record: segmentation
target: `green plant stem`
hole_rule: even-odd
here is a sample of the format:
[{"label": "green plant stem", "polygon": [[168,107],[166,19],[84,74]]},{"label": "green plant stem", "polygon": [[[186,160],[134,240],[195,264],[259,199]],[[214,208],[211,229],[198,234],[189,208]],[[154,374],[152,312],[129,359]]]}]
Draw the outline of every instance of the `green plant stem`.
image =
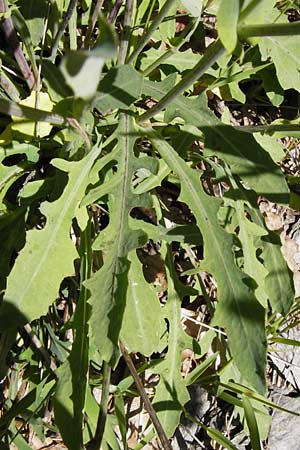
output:
[{"label": "green plant stem", "polygon": [[238,35],[243,38],[259,36],[291,36],[300,34],[300,22],[295,22],[293,23],[278,23],[270,24],[246,25],[238,27]]},{"label": "green plant stem", "polygon": [[164,5],[161,10],[155,18],[149,28],[141,38],[138,43],[138,44],[129,57],[127,61],[128,64],[132,63],[142,50],[149,40],[155,31],[159,26],[176,0],[166,0],[165,4]]},{"label": "green plant stem", "polygon": [[[38,72],[35,53],[34,54],[34,49],[32,43],[29,30],[28,29],[26,23],[19,10],[14,10],[13,15],[13,20],[14,26],[19,35],[22,42],[27,52],[28,58],[30,62],[32,69],[33,74],[37,84],[39,78]],[[49,11],[49,4],[48,9]]]},{"label": "green plant stem", "polygon": [[298,124],[288,124],[268,125],[246,126],[236,126],[232,128],[234,128],[240,131],[251,133],[263,132],[267,133],[280,132],[300,132],[300,123]]},{"label": "green plant stem", "polygon": [[105,360],[103,363],[103,378],[101,399],[98,418],[97,420],[97,424],[94,438],[90,442],[87,446],[87,450],[100,450],[104,432],[106,422],[107,418],[107,407],[109,395],[110,380],[111,374],[111,369],[108,364]]},{"label": "green plant stem", "polygon": [[[16,33],[13,22],[11,17],[2,20],[2,26],[5,37],[7,42],[11,48],[15,59],[26,82],[30,90],[32,89],[35,83],[35,79],[33,74],[30,68],[22,51],[19,40]],[[5,14],[8,10],[7,4],[5,0],[0,0],[0,13]]]},{"label": "green plant stem", "polygon": [[70,0],[65,16],[58,30],[54,39],[54,41],[51,52],[51,59],[55,59],[57,52],[60,40],[67,26],[67,25],[71,18],[74,10],[76,6],[77,0]]},{"label": "green plant stem", "polygon": [[33,345],[41,355],[44,360],[46,366],[53,372],[57,369],[55,362],[53,361],[47,351],[43,346],[39,339],[32,329],[31,325],[28,323],[23,327],[26,332],[28,335]]},{"label": "green plant stem", "polygon": [[14,84],[6,74],[2,71],[0,73],[0,85],[3,90],[12,100],[17,102],[18,101],[20,100],[19,93]]},{"label": "green plant stem", "polygon": [[0,111],[1,113],[22,118],[26,121],[26,120],[36,122],[46,122],[54,125],[61,126],[70,126],[80,135],[84,142],[87,149],[90,150],[91,144],[87,133],[77,120],[71,117],[66,117],[46,111],[17,104],[9,100],[4,99],[0,99]]},{"label": "green plant stem", "polygon": [[90,41],[94,28],[96,24],[101,11],[102,6],[104,2],[104,0],[97,0],[97,2],[94,9],[91,20],[90,20],[87,31],[85,36],[83,48],[88,48],[90,43]]},{"label": "green plant stem", "polygon": [[68,120],[62,116],[45,111],[25,106],[21,105],[5,99],[0,99],[0,112],[5,114],[22,118],[27,119],[31,121],[38,121],[52,123],[50,124],[61,126],[67,124]]},{"label": "green plant stem", "polygon": [[151,18],[156,1],[157,0],[152,0],[150,7],[148,7],[148,12],[147,16],[146,21],[144,24],[140,24],[140,26],[144,27],[143,33],[144,32],[148,29]]},{"label": "green plant stem", "polygon": [[147,111],[138,118],[138,123],[142,123],[147,121],[167,107],[171,103],[205,73],[217,60],[225,51],[224,47],[218,39],[217,41],[210,45],[207,49],[205,54],[191,71],[176,85],[154,106]]},{"label": "green plant stem", "polygon": [[134,6],[134,0],[127,0],[126,3],[124,21],[123,27],[124,25],[123,33],[120,45],[118,59],[118,64],[124,64],[125,62],[128,49],[131,28],[133,16]]},{"label": "green plant stem", "polygon": [[146,393],[142,382],[138,374],[129,354],[126,349],[123,343],[119,339],[119,346],[125,361],[132,376],[135,382],[137,388],[142,399],[144,403],[145,408],[149,415],[155,428],[164,450],[172,450],[171,445],[159,420],[155,411]]}]

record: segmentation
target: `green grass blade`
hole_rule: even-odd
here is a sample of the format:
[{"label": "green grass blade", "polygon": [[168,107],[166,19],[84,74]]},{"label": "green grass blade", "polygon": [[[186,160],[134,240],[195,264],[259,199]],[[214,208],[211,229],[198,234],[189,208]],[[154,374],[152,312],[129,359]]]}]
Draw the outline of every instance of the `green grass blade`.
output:
[{"label": "green grass blade", "polygon": [[254,411],[250,401],[248,397],[243,397],[242,400],[243,405],[245,413],[247,424],[249,429],[251,442],[253,450],[261,450],[262,446],[261,448],[259,433],[258,427]]}]

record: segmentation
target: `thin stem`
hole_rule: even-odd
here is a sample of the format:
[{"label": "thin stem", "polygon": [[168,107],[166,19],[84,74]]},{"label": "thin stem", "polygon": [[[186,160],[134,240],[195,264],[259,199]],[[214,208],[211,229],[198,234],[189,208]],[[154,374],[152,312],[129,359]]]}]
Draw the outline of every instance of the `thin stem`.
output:
[{"label": "thin stem", "polygon": [[147,111],[138,118],[138,123],[146,122],[151,118],[160,112],[173,101],[203,75],[217,60],[225,51],[225,50],[220,41],[217,40],[207,48],[206,52],[204,55],[191,71],[176,85],[154,106]]},{"label": "thin stem", "polygon": [[245,25],[238,28],[238,33],[240,37],[244,37],[267,36],[291,36],[300,34],[300,24],[298,21],[293,23],[281,23],[267,24],[249,25]]},{"label": "thin stem", "polygon": [[168,58],[174,54],[178,53],[180,49],[190,38],[194,32],[198,25],[200,20],[200,16],[195,22],[191,24],[190,29],[189,29],[188,25],[186,28],[178,39],[178,43],[172,47],[171,47],[165,52],[155,61],[146,68],[142,73],[143,76],[147,76],[160,65],[164,63]]},{"label": "thin stem", "polygon": [[21,41],[27,52],[28,58],[31,65],[34,78],[37,80],[38,74],[37,66],[33,47],[29,31],[26,25],[26,22],[24,25],[24,19],[23,19],[19,10],[14,10],[13,17],[13,23],[16,30],[17,31]]},{"label": "thin stem", "polygon": [[116,1],[112,10],[108,18],[108,21],[111,25],[114,22],[121,7],[123,2],[123,0],[116,0]]},{"label": "thin stem", "polygon": [[142,382],[138,374],[129,354],[126,349],[123,343],[119,339],[119,346],[125,361],[132,376],[135,382],[136,386],[143,401],[146,409],[151,419],[161,443],[164,450],[172,450],[171,445],[159,420],[155,411],[146,393]]},{"label": "thin stem", "polygon": [[97,0],[91,19],[89,23],[88,27],[84,41],[84,45],[83,46],[84,48],[88,48],[90,43],[90,41],[94,28],[96,24],[101,11],[102,6],[104,2],[104,0]]},{"label": "thin stem", "polygon": [[51,59],[55,59],[57,52],[60,40],[67,26],[67,25],[71,18],[74,10],[76,6],[77,0],[70,0],[65,16],[58,30],[54,39],[54,41],[51,52]]},{"label": "thin stem", "polygon": [[[3,31],[7,42],[10,46],[12,50],[14,57],[17,62],[21,72],[30,90],[32,89],[35,83],[35,79],[33,74],[30,68],[22,51],[19,40],[16,33],[13,22],[11,17],[6,18],[8,19],[3,19],[2,24]],[[0,0],[0,13],[5,14],[8,10],[6,0]]]},{"label": "thin stem", "polygon": [[119,50],[118,60],[118,64],[124,64],[127,54],[130,36],[134,7],[134,0],[127,0],[126,3],[124,21],[123,27],[124,26],[122,37]]},{"label": "thin stem", "polygon": [[23,327],[26,332],[31,340],[34,346],[42,356],[44,360],[46,365],[51,371],[55,371],[57,367],[54,361],[52,361],[47,351],[43,346],[39,339],[32,329],[31,325],[28,323]]},{"label": "thin stem", "polygon": [[90,149],[91,145],[88,134],[87,133],[77,120],[71,117],[64,117],[58,114],[50,113],[46,111],[17,104],[17,103],[4,99],[0,99],[0,112],[4,114],[23,118],[26,120],[36,122],[46,122],[54,125],[61,126],[69,126],[73,128],[82,138],[87,149]]},{"label": "thin stem", "polygon": [[148,29],[149,23],[150,22],[153,11],[156,1],[157,0],[152,0],[152,2],[150,8],[148,6],[148,13],[145,24],[140,24],[141,27],[144,27],[143,33],[144,32]]},{"label": "thin stem", "polygon": [[87,450],[100,450],[104,432],[106,422],[107,418],[107,408],[109,396],[110,379],[111,375],[111,369],[108,364],[105,360],[103,363],[103,374],[102,391],[99,412],[96,429],[94,437],[87,446]]},{"label": "thin stem", "polygon": [[137,46],[132,53],[128,59],[127,63],[129,64],[132,63],[139,54],[143,49],[144,47],[148,42],[153,34],[159,26],[173,5],[177,0],[166,0],[165,4],[164,5],[161,10],[155,18],[149,28],[141,38]]},{"label": "thin stem", "polygon": [[246,126],[236,126],[232,128],[234,128],[241,131],[250,133],[263,132],[269,133],[270,132],[283,132],[287,133],[292,132],[300,132],[300,123],[298,124],[280,124],[268,125]]},{"label": "thin stem", "polygon": [[25,106],[21,105],[5,99],[0,99],[0,112],[5,114],[23,118],[32,121],[39,121],[51,123],[51,124],[61,126],[67,124],[68,120],[62,116],[45,111]]},{"label": "thin stem", "polygon": [[0,85],[1,87],[5,93],[7,95],[14,101],[18,101],[20,100],[19,93],[14,84],[6,74],[2,71],[2,73],[0,73]]}]

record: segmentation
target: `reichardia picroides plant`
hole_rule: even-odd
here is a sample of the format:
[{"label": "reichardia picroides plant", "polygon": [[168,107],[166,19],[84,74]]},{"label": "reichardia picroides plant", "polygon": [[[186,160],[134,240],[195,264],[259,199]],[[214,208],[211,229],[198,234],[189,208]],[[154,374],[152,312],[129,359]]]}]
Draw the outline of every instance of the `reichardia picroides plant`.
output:
[{"label": "reichardia picroides plant", "polygon": [[[293,2],[245,0],[141,0],[82,2],[4,0],[0,2],[2,32],[8,46],[1,50],[0,97],[1,127],[0,208],[1,252],[1,378],[12,387],[4,395],[0,426],[4,447],[27,448],[25,428],[32,426],[41,439],[48,431],[59,432],[68,449],[141,448],[156,435],[167,449],[183,414],[196,422],[208,438],[228,449],[235,446],[221,431],[190,416],[186,408],[190,386],[197,385],[230,404],[248,432],[254,449],[260,448],[269,423],[268,407],[276,407],[266,396],[266,366],[271,316],[284,320],[295,310],[293,278],[283,257],[279,236],[267,228],[257,200],[261,198],[288,206],[291,192],[278,163],[284,154],[278,140],[284,136],[299,137],[299,121],[258,112],[253,125],[233,120],[233,105],[263,97],[266,110],[279,111],[288,90],[300,91],[299,23],[289,20],[288,11],[295,10]],[[135,447],[129,447],[126,402],[134,393],[134,380],[151,419],[141,434]],[[198,302],[205,314],[196,335],[182,327],[182,309]],[[146,370],[158,377],[150,402],[139,380]],[[182,353],[188,349],[193,355],[188,371],[182,373]],[[102,386],[100,408],[92,394],[98,385]],[[22,396],[14,374],[19,374],[27,391]],[[52,423],[44,421],[45,409],[54,412]],[[128,363],[130,375],[120,369],[122,358]],[[136,355],[137,372],[129,353]],[[16,417],[22,417],[21,427],[16,427]],[[215,288],[208,290],[208,279]]]}]

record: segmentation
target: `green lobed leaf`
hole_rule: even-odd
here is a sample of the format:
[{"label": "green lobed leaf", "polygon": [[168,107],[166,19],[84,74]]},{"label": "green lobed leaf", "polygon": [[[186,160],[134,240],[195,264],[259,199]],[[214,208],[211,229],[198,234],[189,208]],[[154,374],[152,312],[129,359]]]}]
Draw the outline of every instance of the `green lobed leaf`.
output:
[{"label": "green lobed leaf", "polygon": [[[128,274],[130,267],[130,262],[127,256],[130,251],[143,245],[147,238],[145,233],[141,230],[132,230],[129,225],[129,213],[133,207],[142,206],[151,206],[150,198],[147,194],[139,195],[134,194],[132,187],[132,180],[135,172],[146,160],[142,157],[143,163],[134,155],[133,147],[136,139],[136,131],[134,127],[133,118],[128,114],[121,113],[116,134],[118,141],[117,148],[110,156],[118,168],[117,175],[108,181],[110,186],[109,192],[110,202],[110,221],[108,227],[99,234],[93,245],[94,249],[105,250],[105,256],[104,265],[88,280],[83,284],[92,292],[90,301],[93,311],[91,319],[91,324],[93,339],[103,359],[113,365],[116,361],[118,354],[118,340],[124,312],[128,286]],[[106,160],[108,164],[110,158],[108,154]]]},{"label": "green lobed leaf", "polygon": [[261,227],[265,228],[269,234],[261,237],[262,250],[261,257],[267,270],[267,274],[265,278],[265,289],[268,295],[269,302],[274,309],[281,314],[284,315],[289,311],[294,301],[295,294],[292,275],[281,252],[281,244],[280,237],[274,232],[267,230],[263,217],[257,205],[257,198],[254,192],[244,189],[239,183],[239,190],[241,191],[244,198],[250,206],[249,212],[253,221]]},{"label": "green lobed leaf", "polygon": [[98,94],[94,104],[102,113],[106,113],[108,110],[129,107],[134,101],[138,99],[141,93],[143,81],[142,77],[131,65],[122,65],[124,66],[114,67],[104,76],[99,85],[100,94]]},{"label": "green lobed leaf", "polygon": [[259,72],[261,73],[266,69],[270,67],[271,63],[267,63],[256,66],[253,67],[253,63],[248,62],[242,65],[235,62],[231,65],[225,67],[222,71],[220,75],[219,75],[217,70],[214,71],[210,70],[216,77],[216,81],[213,82],[213,88],[225,86],[228,84],[234,83],[236,84],[241,81],[249,79],[251,76],[255,75]]},{"label": "green lobed leaf", "polygon": [[184,118],[188,123],[196,125],[205,134],[205,156],[214,155],[225,161],[230,167],[232,172],[237,175],[259,194],[264,196],[271,200],[284,203],[288,202],[289,194],[289,190],[286,182],[280,170],[266,151],[259,145],[251,134],[243,132],[231,126],[222,124],[207,106],[203,97],[188,99],[190,98],[179,97],[167,111],[165,120],[169,121],[173,117],[178,116]]},{"label": "green lobed leaf", "polygon": [[155,292],[152,288],[146,281],[143,275],[142,266],[136,255],[132,252],[128,257],[130,263],[130,267],[128,275],[128,285],[126,303],[121,330],[120,334],[129,352],[139,352],[146,356],[150,356],[154,352],[162,351],[162,345],[166,345],[161,340],[166,330],[166,325],[163,318],[162,310]]},{"label": "green lobed leaf", "polygon": [[[271,59],[275,65],[277,77],[280,84],[283,89],[292,89],[300,90],[300,58],[298,50],[300,42],[300,36],[290,35],[288,36],[267,36],[259,39],[259,47],[263,60]],[[268,13],[263,16],[260,23],[264,23],[267,16],[269,23],[289,23],[286,15],[280,15],[278,9],[274,8],[274,0],[266,0],[261,4],[265,4],[265,8],[268,8]],[[258,21],[253,23],[259,23]]]},{"label": "green lobed leaf", "polygon": [[[195,224],[185,225],[179,225],[168,228],[166,228],[160,225],[155,225],[147,222],[143,222],[143,229],[147,234],[149,238],[155,241],[159,241],[162,240],[169,243],[174,242],[179,242],[188,243],[192,245],[202,245],[202,239],[201,234],[199,228]],[[140,225],[138,221],[130,219],[130,225],[132,229],[139,229]]]},{"label": "green lobed leaf", "polygon": [[[171,56],[164,62],[162,62],[162,65],[168,65],[172,66],[181,72],[185,70],[192,69],[199,60],[199,55],[193,53],[191,49],[187,49],[186,51],[176,51],[175,49]],[[141,70],[145,70],[160,57],[165,53],[165,50],[156,49],[153,47],[143,54],[141,61]]]},{"label": "green lobed leaf", "polygon": [[176,73],[173,73],[168,76],[162,81],[160,82],[150,81],[146,79],[144,80],[143,89],[142,93],[147,96],[149,96],[153,97],[158,100],[160,100],[168,91],[174,87],[176,81],[176,77],[177,77]]},{"label": "green lobed leaf", "polygon": [[266,288],[271,306],[277,311],[283,315],[287,314],[293,304],[295,297],[295,293],[292,275],[283,257],[281,250],[281,242],[279,237],[274,233],[270,233],[270,235],[263,239],[264,249],[263,247],[262,257],[264,260],[264,264],[268,271],[268,273],[265,279]]},{"label": "green lobed leaf", "polygon": [[150,138],[153,145],[174,172],[179,176],[181,184],[181,200],[189,205],[196,219],[203,237],[205,257],[201,266],[202,270],[206,270],[216,278],[218,286],[218,303],[213,322],[225,328],[228,336],[229,345],[235,361],[244,378],[259,392],[265,392],[265,380],[266,346],[264,310],[258,302],[253,291],[249,286],[250,279],[236,266],[232,248],[233,243],[232,238],[218,223],[217,214],[222,200],[206,195],[203,190],[199,174],[187,166],[184,160],[179,157],[169,144],[157,134],[151,132]]},{"label": "green lobed leaf", "polygon": [[[232,191],[228,192],[228,196],[234,198],[234,202],[229,204],[236,210],[237,221],[239,229],[238,234],[239,239],[242,245],[243,259],[243,270],[254,280],[253,287],[256,297],[263,307],[267,308],[268,295],[265,289],[265,279],[268,274],[267,270],[261,261],[257,258],[258,252],[262,246],[262,242],[259,238],[268,234],[266,229],[250,221],[247,217],[247,211],[244,200],[240,194],[239,187],[232,176],[229,175],[229,179],[233,189]],[[229,169],[226,170],[229,174]]]},{"label": "green lobed leaf", "polygon": [[[200,129],[205,135],[205,155],[215,155],[224,160],[229,164],[233,173],[238,175],[253,189],[259,194],[265,196],[269,199],[278,202],[287,203],[289,198],[289,190],[286,182],[280,170],[269,155],[256,141],[252,135],[238,130],[231,126],[223,124],[213,113],[208,107],[203,96],[189,98],[181,96],[175,99],[168,107],[165,113],[165,122],[169,123],[174,117],[181,117],[190,125],[194,125]],[[162,83],[145,81],[143,91],[147,95],[149,95],[159,100],[164,96],[172,83],[174,78],[168,77]]]},{"label": "green lobed leaf", "polygon": [[275,65],[278,80],[283,89],[288,89],[293,88],[299,91],[300,89],[300,58],[298,50],[300,43],[300,36],[271,36],[267,37],[261,38],[259,45],[263,60],[271,58]]},{"label": "green lobed leaf", "polygon": [[265,134],[255,133],[254,137],[257,142],[268,152],[275,163],[277,163],[281,161],[284,157],[285,156],[285,152],[282,146],[279,141],[275,136],[271,136],[267,134]]},{"label": "green lobed leaf", "polygon": [[99,153],[99,149],[96,145],[89,154],[82,160],[78,162],[69,162],[59,159],[53,159],[52,164],[64,171],[68,172],[69,180],[60,198],[53,203],[44,202],[41,207],[41,211],[46,217],[46,226],[41,230],[32,230],[27,233],[26,245],[19,255],[8,279],[4,301],[0,309],[0,315],[1,329],[5,329],[29,322],[47,313],[48,308],[57,296],[60,284],[64,277],[74,273],[73,261],[78,255],[69,235],[72,220],[78,211],[80,202],[90,181],[88,175],[93,163]]}]

